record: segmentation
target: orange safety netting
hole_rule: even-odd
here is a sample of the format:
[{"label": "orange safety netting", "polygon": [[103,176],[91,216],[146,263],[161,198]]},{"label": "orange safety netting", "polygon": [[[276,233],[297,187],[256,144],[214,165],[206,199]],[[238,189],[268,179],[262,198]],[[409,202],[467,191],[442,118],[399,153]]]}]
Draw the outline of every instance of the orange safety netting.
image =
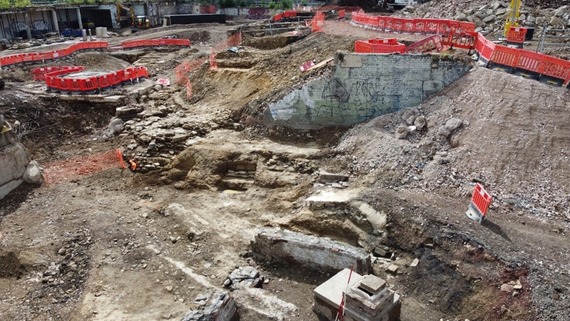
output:
[{"label": "orange safety netting", "polygon": [[45,165],[43,173],[46,184],[55,184],[65,182],[112,168],[126,168],[121,151],[118,148],[105,152],[77,157],[51,163]]},{"label": "orange safety netting", "polygon": [[191,98],[193,93],[192,90],[192,85],[188,77],[188,74],[198,69],[204,62],[209,61],[211,70],[216,70],[217,68],[216,56],[219,51],[224,50],[228,47],[236,46],[240,44],[242,40],[241,32],[239,32],[230,36],[223,41],[213,46],[210,54],[208,58],[201,58],[193,60],[186,60],[176,67],[175,70],[176,83],[186,87],[187,94],[187,98]]}]

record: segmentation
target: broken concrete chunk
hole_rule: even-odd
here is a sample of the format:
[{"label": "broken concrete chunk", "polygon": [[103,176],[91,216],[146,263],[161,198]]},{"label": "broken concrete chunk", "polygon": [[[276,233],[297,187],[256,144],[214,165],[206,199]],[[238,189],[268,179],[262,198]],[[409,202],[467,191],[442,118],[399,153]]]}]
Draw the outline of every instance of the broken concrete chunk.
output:
[{"label": "broken concrete chunk", "polygon": [[390,264],[386,269],[387,272],[391,273],[396,274],[399,268],[399,266],[395,264]]},{"label": "broken concrete chunk", "polygon": [[321,171],[320,173],[319,171],[319,176],[318,181],[325,184],[329,183],[344,182],[349,180],[349,176],[347,175],[334,173],[324,172],[326,171]]},{"label": "broken concrete chunk", "polygon": [[419,259],[417,258],[416,258],[411,262],[410,267],[416,267],[419,263]]}]

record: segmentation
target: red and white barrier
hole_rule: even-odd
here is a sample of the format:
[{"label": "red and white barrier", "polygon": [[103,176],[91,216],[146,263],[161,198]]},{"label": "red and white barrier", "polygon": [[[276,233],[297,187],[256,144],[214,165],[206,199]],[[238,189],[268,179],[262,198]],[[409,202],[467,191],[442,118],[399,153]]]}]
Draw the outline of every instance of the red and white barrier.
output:
[{"label": "red and white barrier", "polygon": [[471,201],[467,210],[466,215],[471,219],[480,223],[485,219],[492,201],[491,194],[487,193],[481,184],[477,183],[474,188],[472,195]]}]

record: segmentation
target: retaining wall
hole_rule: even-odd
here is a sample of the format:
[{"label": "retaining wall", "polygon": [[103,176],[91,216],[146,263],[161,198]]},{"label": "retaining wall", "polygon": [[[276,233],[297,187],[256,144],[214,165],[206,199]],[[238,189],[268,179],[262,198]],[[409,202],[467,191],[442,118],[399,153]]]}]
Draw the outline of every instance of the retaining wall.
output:
[{"label": "retaining wall", "polygon": [[334,71],[331,77],[318,79],[307,84],[300,89],[296,89],[279,101],[269,105],[265,112],[265,123],[269,126],[280,125],[297,129],[315,129],[331,126],[347,126],[362,122],[383,114],[418,105],[427,97],[437,92],[466,73],[471,67],[463,62],[452,60],[442,60],[436,55],[375,55],[341,52],[336,55]]}]

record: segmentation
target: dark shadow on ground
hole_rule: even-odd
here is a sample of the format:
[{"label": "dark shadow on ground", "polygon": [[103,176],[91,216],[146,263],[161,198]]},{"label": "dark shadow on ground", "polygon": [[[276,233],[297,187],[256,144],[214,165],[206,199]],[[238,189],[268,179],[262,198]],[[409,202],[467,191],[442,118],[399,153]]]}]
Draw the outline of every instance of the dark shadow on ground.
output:
[{"label": "dark shadow on ground", "polygon": [[27,200],[29,196],[33,191],[36,187],[26,183],[22,183],[19,187],[12,191],[2,199],[0,199],[0,223],[4,217],[16,211],[20,207],[23,202]]},{"label": "dark shadow on ground", "polygon": [[498,225],[486,219],[481,223],[482,226],[487,228],[493,232],[506,240],[510,242],[512,242],[512,241],[503,229]]}]

